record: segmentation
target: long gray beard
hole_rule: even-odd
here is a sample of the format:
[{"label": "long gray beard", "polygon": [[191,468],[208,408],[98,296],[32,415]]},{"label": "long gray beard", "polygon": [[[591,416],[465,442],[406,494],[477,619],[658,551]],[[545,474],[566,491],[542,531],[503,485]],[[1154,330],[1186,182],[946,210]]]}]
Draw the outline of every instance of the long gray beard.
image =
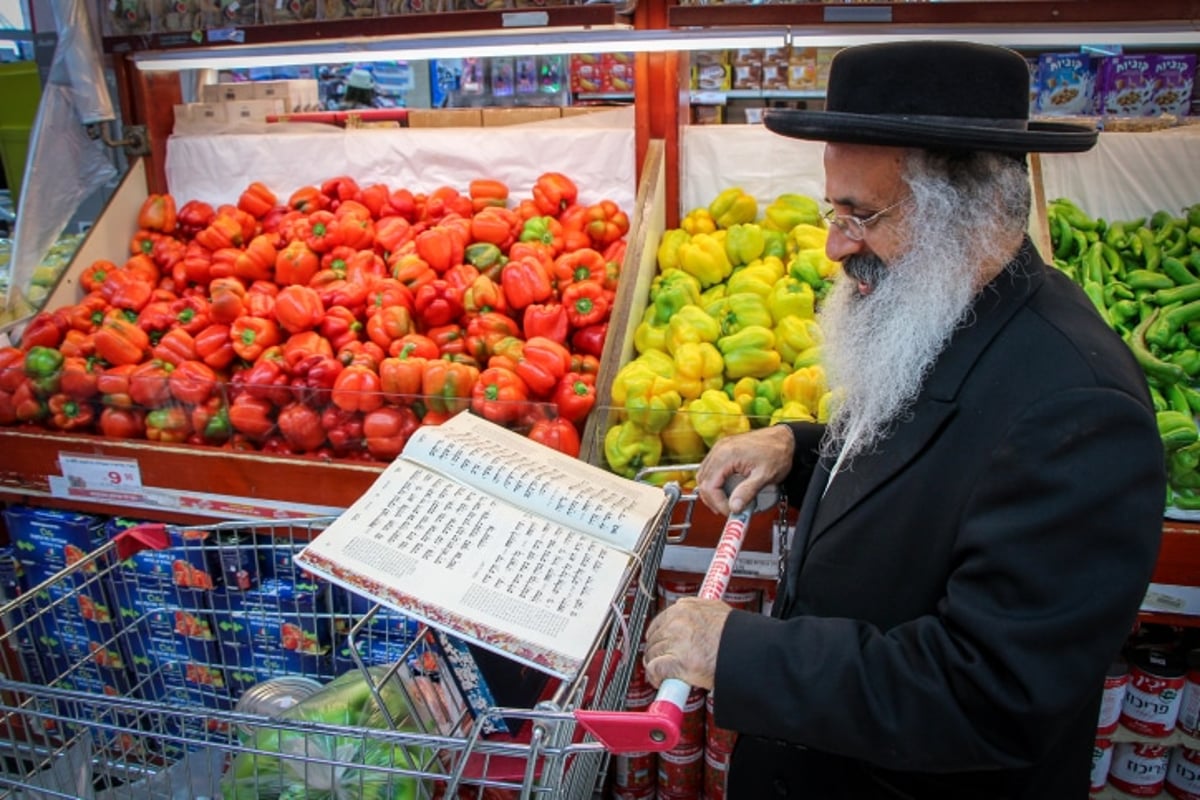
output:
[{"label": "long gray beard", "polygon": [[[842,263],[844,271],[823,306],[820,320],[825,339],[823,349],[826,372],[837,398],[822,445],[822,455],[840,458],[843,470],[855,456],[875,450],[899,424],[916,399],[925,379],[956,328],[966,320],[976,291],[977,256],[960,234],[923,229],[902,257],[884,266],[875,256],[854,256]],[[866,297],[859,293],[858,280],[863,279],[875,287]]]}]

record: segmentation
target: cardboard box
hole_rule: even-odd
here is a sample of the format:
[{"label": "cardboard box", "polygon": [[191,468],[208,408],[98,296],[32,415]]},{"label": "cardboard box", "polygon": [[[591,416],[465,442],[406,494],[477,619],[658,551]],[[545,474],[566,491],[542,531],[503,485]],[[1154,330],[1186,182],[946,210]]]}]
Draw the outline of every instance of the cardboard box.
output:
[{"label": "cardboard box", "polygon": [[560,109],[562,117],[566,118],[586,115],[599,112],[608,111],[621,106],[605,105],[584,105],[580,106],[567,106]]},{"label": "cardboard box", "polygon": [[234,83],[227,83],[207,84],[202,87],[201,100],[206,103],[231,102],[245,101],[255,99],[255,84],[251,82]]},{"label": "cardboard box", "polygon": [[226,122],[234,125],[242,123],[265,123],[269,115],[285,113],[287,103],[281,98],[266,100],[250,100],[226,103]]},{"label": "cardboard box", "polygon": [[481,108],[482,126],[491,127],[538,122],[561,117],[561,109],[555,105],[554,107],[504,108]]},{"label": "cardboard box", "polygon": [[478,127],[482,126],[481,110],[476,108],[466,108],[462,109],[410,109],[408,119],[408,127],[413,128],[471,127]]}]

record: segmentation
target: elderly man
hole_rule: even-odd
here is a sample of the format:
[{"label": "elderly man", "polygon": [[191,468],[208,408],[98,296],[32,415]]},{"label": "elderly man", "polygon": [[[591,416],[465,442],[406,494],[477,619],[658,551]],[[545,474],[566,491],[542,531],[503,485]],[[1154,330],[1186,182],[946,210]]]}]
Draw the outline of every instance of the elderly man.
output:
[{"label": "elderly man", "polygon": [[[719,514],[742,507],[767,483],[781,483],[800,510],[772,617],[732,610],[720,601],[681,600],[649,626],[645,656],[651,681],[673,677],[713,690],[715,721],[740,733],[730,767],[728,795],[733,800],[772,798],[1085,798],[1104,674],[1130,631],[1157,557],[1165,488],[1163,453],[1144,377],[1123,343],[1102,321],[1081,291],[1043,261],[1026,235],[1030,202],[1026,153],[1086,151],[1097,138],[1088,128],[1028,121],[1028,72],[1023,58],[1007,49],[960,43],[916,42],[864,46],[843,51],[833,61],[825,111],[769,111],[764,123],[777,134],[826,142],[824,162],[830,226],[827,253],[845,272],[823,308],[826,368],[839,400],[828,424],[775,426],[717,442],[698,472],[698,491]],[[744,477],[727,498],[723,486],[733,473]]]}]

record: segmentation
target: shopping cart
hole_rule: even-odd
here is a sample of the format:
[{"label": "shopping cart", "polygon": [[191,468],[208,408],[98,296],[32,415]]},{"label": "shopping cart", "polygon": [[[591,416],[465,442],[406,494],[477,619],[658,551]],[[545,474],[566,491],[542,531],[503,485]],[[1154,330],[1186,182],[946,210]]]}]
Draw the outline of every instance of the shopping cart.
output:
[{"label": "shopping cart", "polygon": [[[435,632],[327,583],[296,572],[290,559],[331,521],[327,519],[135,527],[40,582],[26,577],[24,591],[0,607],[0,798],[332,798],[591,798],[603,781],[612,748],[593,733],[589,714],[628,721],[638,715],[622,712],[665,543],[685,538],[695,497],[669,482],[665,487],[674,511],[636,553],[608,622],[592,648],[587,668],[569,680],[549,682],[519,705],[495,704],[475,709],[461,696],[457,706],[430,686],[448,687],[459,676],[443,661],[430,661]],[[358,671],[386,721],[377,728],[268,714],[238,706],[247,689],[280,674],[300,674],[324,683]],[[404,697],[398,711],[389,711],[388,698]]]}]

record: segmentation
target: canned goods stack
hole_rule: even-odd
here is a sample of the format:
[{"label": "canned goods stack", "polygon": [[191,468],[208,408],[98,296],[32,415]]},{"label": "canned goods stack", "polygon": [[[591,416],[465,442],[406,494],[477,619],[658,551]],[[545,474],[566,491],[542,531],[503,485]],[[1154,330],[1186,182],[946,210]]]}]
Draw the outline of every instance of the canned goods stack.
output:
[{"label": "canned goods stack", "polygon": [[[613,800],[653,800],[657,790],[658,762],[658,754],[653,752],[636,752],[613,756],[614,778],[612,796]],[[626,695],[625,709],[634,712],[645,711],[654,700],[656,692],[644,679],[644,669],[639,682],[636,672]]]},{"label": "canned goods stack", "polygon": [[718,727],[715,723],[713,713],[713,694],[709,693],[705,703],[706,713],[705,723],[706,727],[705,762],[704,800],[724,800],[729,761],[737,735],[732,731]]}]

